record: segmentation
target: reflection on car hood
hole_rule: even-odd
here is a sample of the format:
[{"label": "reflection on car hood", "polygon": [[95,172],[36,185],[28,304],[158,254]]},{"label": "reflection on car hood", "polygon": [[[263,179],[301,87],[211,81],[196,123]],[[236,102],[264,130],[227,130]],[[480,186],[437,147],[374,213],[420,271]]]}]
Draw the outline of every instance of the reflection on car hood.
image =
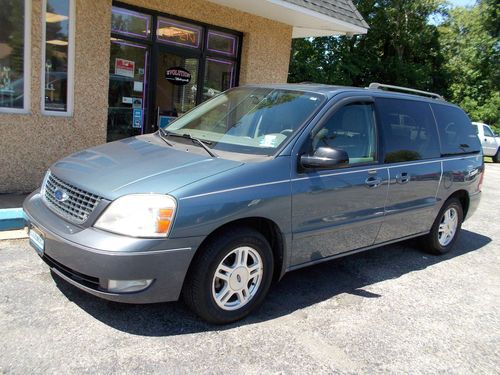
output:
[{"label": "reflection on car hood", "polygon": [[243,163],[224,159],[211,157],[196,153],[181,151],[180,147],[170,147],[155,135],[151,134],[126,139],[98,146],[78,152],[56,162],[50,168],[51,172],[61,179],[80,188],[108,199],[114,199],[125,194],[140,193],[166,193],[199,180],[239,166]]}]

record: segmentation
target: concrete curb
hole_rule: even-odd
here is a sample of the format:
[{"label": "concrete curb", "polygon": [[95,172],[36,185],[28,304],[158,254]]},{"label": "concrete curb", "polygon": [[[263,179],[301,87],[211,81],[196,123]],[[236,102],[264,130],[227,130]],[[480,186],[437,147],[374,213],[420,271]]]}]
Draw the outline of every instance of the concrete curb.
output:
[{"label": "concrete curb", "polygon": [[4,231],[13,230],[23,229],[26,225],[26,218],[24,212],[22,208],[9,208],[5,209],[0,209],[0,231]]},{"label": "concrete curb", "polygon": [[28,238],[28,234],[26,228],[17,230],[0,231],[0,242],[4,240],[13,240],[24,239]]}]

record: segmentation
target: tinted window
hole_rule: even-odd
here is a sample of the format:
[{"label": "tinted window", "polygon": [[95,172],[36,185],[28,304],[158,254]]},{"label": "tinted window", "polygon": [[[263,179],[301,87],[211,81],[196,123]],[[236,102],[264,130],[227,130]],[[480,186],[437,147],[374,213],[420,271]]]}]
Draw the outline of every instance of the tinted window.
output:
[{"label": "tinted window", "polygon": [[494,137],[494,134],[492,132],[489,127],[485,126],[483,126],[484,134],[486,136],[490,137]]},{"label": "tinted window", "polygon": [[460,154],[472,152],[478,152],[481,150],[481,146],[475,130],[465,113],[460,108],[445,105],[433,104],[431,106],[437,121],[442,153],[446,155]]},{"label": "tinted window", "polygon": [[207,57],[205,67],[205,76],[203,94],[203,99],[206,100],[234,86],[235,84],[235,72],[236,62],[218,58],[216,59]]},{"label": "tinted window", "polygon": [[433,158],[440,156],[438,137],[434,120],[429,105],[425,103],[416,101],[392,99],[379,99],[377,101],[377,105],[379,109],[384,140],[385,154],[385,162],[390,163]]},{"label": "tinted window", "polygon": [[146,14],[140,13],[126,9],[117,7],[112,7],[112,11],[111,28],[112,32],[119,33],[128,36],[142,38],[149,38],[150,32],[151,16]]},{"label": "tinted window", "polygon": [[323,146],[331,147],[344,150],[348,153],[350,164],[373,162],[376,158],[376,137],[374,115],[374,110],[372,104],[354,103],[341,108],[332,115],[327,121],[325,125],[313,138],[313,149]]}]

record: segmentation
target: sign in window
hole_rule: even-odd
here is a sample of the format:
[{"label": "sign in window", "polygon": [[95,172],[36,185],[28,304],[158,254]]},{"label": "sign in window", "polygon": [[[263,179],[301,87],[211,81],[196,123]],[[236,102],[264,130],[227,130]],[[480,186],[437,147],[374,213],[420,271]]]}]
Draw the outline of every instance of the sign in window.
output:
[{"label": "sign in window", "polygon": [[184,47],[196,48],[200,48],[200,44],[202,29],[201,27],[183,22],[159,17],[158,21],[157,30],[157,37],[159,41]]}]

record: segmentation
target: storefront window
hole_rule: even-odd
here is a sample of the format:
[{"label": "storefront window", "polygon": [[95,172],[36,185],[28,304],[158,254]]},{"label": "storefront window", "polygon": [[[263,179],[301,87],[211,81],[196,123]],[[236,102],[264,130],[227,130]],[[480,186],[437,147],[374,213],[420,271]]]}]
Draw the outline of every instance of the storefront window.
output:
[{"label": "storefront window", "polygon": [[208,44],[207,48],[210,52],[223,54],[228,56],[235,57],[237,52],[237,36],[212,30],[208,30]]},{"label": "storefront window", "polygon": [[158,20],[157,31],[157,36],[158,40],[169,44],[177,45],[182,47],[199,48],[200,44],[202,29],[201,27],[176,20],[172,20],[160,17]]},{"label": "storefront window", "polygon": [[151,16],[141,13],[117,7],[112,7],[112,21],[111,26],[112,32],[131,37],[144,38],[149,38],[150,34]]},{"label": "storefront window", "polygon": [[29,55],[26,55],[30,48],[26,45],[26,39],[29,38],[29,26],[30,22],[26,16],[30,2],[17,0],[0,0],[0,23],[1,27],[0,36],[0,111],[5,112],[21,112],[29,107],[28,99],[29,93],[29,83],[27,69],[29,62]]},{"label": "storefront window", "polygon": [[206,100],[234,86],[235,64],[234,62],[226,60],[213,58],[206,58],[205,75],[203,95],[203,100]]},{"label": "storefront window", "polygon": [[241,49],[241,33],[213,26],[209,26],[192,21],[121,3],[117,3],[112,9],[108,123],[107,141],[112,141],[154,131],[160,127],[168,127],[176,118],[180,117],[200,103],[238,84],[239,53]]},{"label": "storefront window", "polygon": [[45,46],[44,71],[42,76],[44,95],[44,100],[43,111],[70,114],[72,109],[72,93],[73,81],[72,77],[73,69],[73,60],[72,56],[74,47],[71,15],[74,0],[46,0],[45,17]]},{"label": "storefront window", "polygon": [[111,44],[109,82],[108,109],[108,133],[107,140],[112,141],[142,133],[144,124],[146,104],[146,69],[148,58],[148,47],[118,39],[113,39]]},{"label": "storefront window", "polygon": [[160,51],[156,81],[156,95],[157,121],[159,126],[164,127],[168,125],[172,120],[190,110],[196,105],[197,89],[197,82],[199,58],[192,58],[164,51]]}]

